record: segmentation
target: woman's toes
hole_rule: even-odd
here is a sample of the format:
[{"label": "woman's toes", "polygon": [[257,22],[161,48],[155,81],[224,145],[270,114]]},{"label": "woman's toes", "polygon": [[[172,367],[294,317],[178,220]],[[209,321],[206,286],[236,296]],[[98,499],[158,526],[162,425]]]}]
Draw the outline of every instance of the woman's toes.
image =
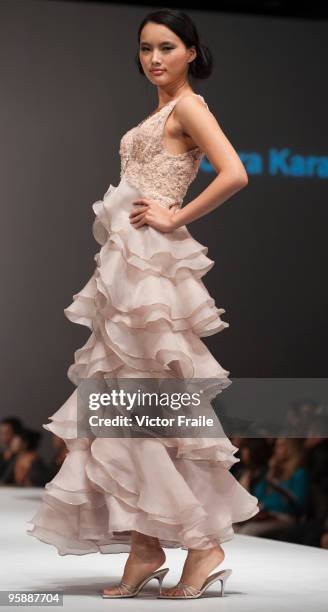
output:
[{"label": "woman's toes", "polygon": [[168,588],[162,591],[161,594],[161,595],[168,596],[178,596],[183,595],[183,593],[181,589],[179,587],[175,586],[175,587]]},{"label": "woman's toes", "polygon": [[171,595],[171,593],[173,589],[171,588],[165,588],[167,589],[162,589],[160,594],[164,596]]},{"label": "woman's toes", "polygon": [[118,586],[111,586],[113,587],[109,587],[103,590],[103,594],[106,595],[115,595],[120,594],[121,591],[120,590]]}]

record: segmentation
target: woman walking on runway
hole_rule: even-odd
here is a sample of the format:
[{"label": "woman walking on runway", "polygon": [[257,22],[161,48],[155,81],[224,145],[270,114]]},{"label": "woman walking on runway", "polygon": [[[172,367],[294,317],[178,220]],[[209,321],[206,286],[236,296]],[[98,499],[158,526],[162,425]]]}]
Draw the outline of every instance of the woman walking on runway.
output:
[{"label": "woman walking on runway", "polygon": [[[222,131],[202,96],[193,91],[188,78],[207,78],[211,75],[212,61],[209,49],[200,42],[195,25],[184,12],[166,9],[146,15],[139,28],[138,68],[156,89],[159,102],[154,112],[124,134],[120,142],[121,176],[118,186],[110,185],[103,199],[92,206],[96,216],[92,232],[102,248],[96,257],[97,266],[93,275],[64,312],[70,321],[89,326],[91,334],[86,344],[75,353],[75,359],[67,375],[76,386],[80,379],[96,378],[165,377],[217,379],[219,391],[229,385],[228,372],[215,359],[200,338],[219,332],[229,325],[219,317],[225,309],[217,308],[201,279],[215,263],[206,256],[207,248],[191,236],[185,225],[212,211],[247,184],[247,175],[238,155]],[[103,597],[132,597],[153,577],[161,584],[168,568],[160,569],[166,560],[164,548],[181,548],[188,551],[179,582],[176,586],[161,590],[160,597],[183,598],[199,597],[211,581],[220,580],[222,586],[232,570],[223,570],[207,576],[225,560],[221,544],[234,536],[232,525],[248,519],[259,511],[258,500],[239,484],[229,470],[239,460],[234,456],[238,449],[226,437],[160,438],[78,438],[76,434],[77,410],[77,393],[77,388],[44,427],[64,439],[69,451],[57,475],[46,485],[41,508],[31,521],[33,527],[29,534],[55,546],[61,555],[73,554],[129,552],[121,583],[104,589]],[[183,199],[205,155],[219,174],[198,197],[182,208]],[[134,92],[125,92],[132,101]]]}]

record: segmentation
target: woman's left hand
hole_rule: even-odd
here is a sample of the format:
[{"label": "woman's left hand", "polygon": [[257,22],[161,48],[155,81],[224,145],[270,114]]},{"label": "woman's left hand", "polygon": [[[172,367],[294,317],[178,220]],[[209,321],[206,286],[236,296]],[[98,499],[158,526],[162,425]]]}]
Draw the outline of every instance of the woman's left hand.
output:
[{"label": "woman's left hand", "polygon": [[136,228],[142,227],[144,225],[148,225],[161,232],[165,233],[173,231],[174,227],[173,221],[173,217],[179,205],[178,204],[174,204],[167,208],[160,205],[154,200],[142,198],[143,199],[133,200],[132,204],[137,207],[129,214],[130,223]]}]

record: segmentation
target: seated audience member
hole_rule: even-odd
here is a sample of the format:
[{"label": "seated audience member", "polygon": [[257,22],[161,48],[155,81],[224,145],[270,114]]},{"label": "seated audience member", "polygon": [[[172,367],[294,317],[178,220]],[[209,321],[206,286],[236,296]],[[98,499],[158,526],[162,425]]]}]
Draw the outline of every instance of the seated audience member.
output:
[{"label": "seated audience member", "polygon": [[0,446],[3,448],[0,452],[0,482],[2,476],[7,470],[14,459],[13,452],[11,448],[11,442],[15,435],[21,431],[23,427],[22,423],[20,419],[15,417],[6,417],[0,421]]},{"label": "seated audience member", "polygon": [[328,515],[327,513],[326,519],[324,523],[324,530],[322,534],[320,536],[320,547],[327,549],[328,549]]},{"label": "seated audience member", "polygon": [[327,417],[319,416],[314,419],[309,428],[307,437],[304,442],[305,454],[305,463],[310,476],[311,498],[311,505],[309,511],[309,518],[320,519],[327,514],[328,508],[328,439],[325,435],[328,431]]},{"label": "seated audience member", "polygon": [[47,481],[48,473],[47,466],[38,454],[37,450],[39,442],[42,433],[25,428],[13,438],[11,442],[11,448],[13,455],[13,460],[7,468],[1,479],[1,484],[7,485],[26,486],[44,486]]},{"label": "seated audience member", "polygon": [[237,479],[246,489],[250,491],[257,481],[263,477],[266,470],[267,463],[271,455],[271,445],[267,443],[266,439],[258,438],[241,438],[238,446],[240,457],[240,461],[233,466],[240,466],[238,470],[231,470],[233,474]]},{"label": "seated audience member", "polygon": [[305,456],[305,464],[309,473],[310,483],[310,501],[308,513],[305,521],[293,526],[287,526],[271,533],[266,534],[267,538],[294,543],[318,547],[328,548],[328,439],[322,436],[327,433],[327,419],[321,416],[314,419],[309,428],[308,435],[304,442]]},{"label": "seated audience member", "polygon": [[273,453],[269,461],[266,473],[249,491],[259,499],[260,512],[244,523],[234,526],[234,530],[238,533],[254,535],[264,535],[269,532],[287,525],[295,524],[303,517],[307,510],[309,502],[309,474],[304,464],[303,441],[295,438],[277,438]]},{"label": "seated audience member", "polygon": [[64,440],[56,435],[52,433],[52,446],[56,449],[54,457],[48,465],[48,480],[53,479],[58,472],[68,452],[68,450]]}]

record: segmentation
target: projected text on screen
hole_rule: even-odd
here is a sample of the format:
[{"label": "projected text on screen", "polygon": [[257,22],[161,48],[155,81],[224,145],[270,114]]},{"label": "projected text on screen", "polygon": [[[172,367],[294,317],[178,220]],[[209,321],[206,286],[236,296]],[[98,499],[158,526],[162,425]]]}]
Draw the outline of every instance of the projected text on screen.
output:
[{"label": "projected text on screen", "polygon": [[[279,149],[275,148],[271,148],[266,155],[258,152],[238,152],[239,156],[244,165],[246,170],[249,175],[263,175],[298,178],[300,177],[317,178],[323,179],[328,178],[328,156],[306,155],[301,155],[293,152],[287,148]],[[212,164],[203,158],[201,165],[201,169],[205,172],[210,172],[214,171]]]}]

